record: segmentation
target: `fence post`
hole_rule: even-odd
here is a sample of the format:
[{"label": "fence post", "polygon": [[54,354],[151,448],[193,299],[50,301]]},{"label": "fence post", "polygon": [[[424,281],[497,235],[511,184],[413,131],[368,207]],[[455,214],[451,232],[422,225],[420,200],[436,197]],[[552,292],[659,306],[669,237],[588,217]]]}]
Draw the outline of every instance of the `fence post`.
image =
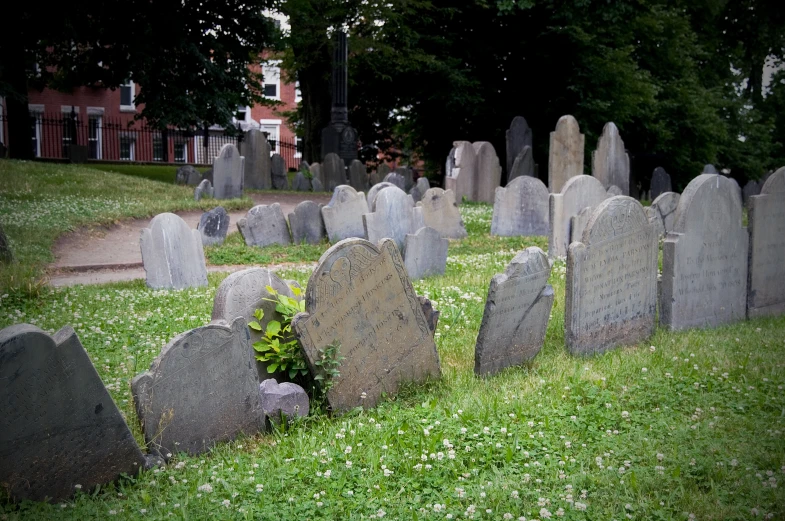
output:
[{"label": "fence post", "polygon": [[203,127],[203,136],[204,158],[204,163],[206,164],[210,163],[208,155],[209,149],[209,129],[207,124],[205,123]]},{"label": "fence post", "polygon": [[162,158],[163,162],[168,163],[169,161],[169,131],[168,127],[164,127],[161,129],[162,151]]}]

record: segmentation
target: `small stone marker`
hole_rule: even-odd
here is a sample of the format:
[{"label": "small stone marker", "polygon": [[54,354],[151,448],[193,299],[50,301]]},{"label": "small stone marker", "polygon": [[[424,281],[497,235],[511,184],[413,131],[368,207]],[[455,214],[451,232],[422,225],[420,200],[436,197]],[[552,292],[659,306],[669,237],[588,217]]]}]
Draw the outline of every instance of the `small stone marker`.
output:
[{"label": "small stone marker", "polygon": [[289,214],[288,218],[294,244],[319,244],[326,237],[326,233],[320,205],[312,201],[303,201],[296,206],[293,212]]},{"label": "small stone marker", "polygon": [[660,235],[664,235],[672,231],[676,216],[676,212],[680,196],[678,193],[670,192],[665,192],[653,201],[647,212],[651,223],[654,219],[654,223],[657,228]]},{"label": "small stone marker", "polygon": [[418,204],[422,207],[423,221],[425,225],[434,229],[439,232],[442,237],[456,239],[461,239],[468,236],[457,205],[455,200],[455,196],[452,190],[443,190],[440,188],[430,188],[424,195],[422,201]]},{"label": "small stone marker", "polygon": [[333,411],[346,411],[358,406],[374,408],[383,393],[394,395],[402,383],[408,381],[419,383],[440,376],[439,358],[430,330],[395,243],[387,239],[381,241],[379,248],[364,239],[349,239],[332,246],[321,258],[319,264],[309,280],[306,293],[306,313],[297,314],[292,323],[313,373],[320,372],[314,362],[321,358],[321,351],[334,342],[340,342],[339,355],[343,357],[339,369],[340,373],[327,393],[327,400]]},{"label": "small stone marker", "polygon": [[173,213],[162,213],[151,219],[150,227],[141,231],[140,244],[147,285],[154,289],[179,289],[207,285],[207,273],[200,231],[190,229],[183,219]]},{"label": "small stone marker", "polygon": [[5,263],[10,263],[13,259],[13,255],[9,243],[8,239],[3,229],[2,225],[0,225],[0,262]]},{"label": "small stone marker", "polygon": [[719,173],[716,168],[713,164],[706,164],[703,169],[702,173],[713,174],[719,174]]},{"label": "small stone marker", "polygon": [[295,175],[293,183],[293,189],[297,191],[311,191],[312,187],[311,182],[302,171],[298,171]]},{"label": "small stone marker", "polygon": [[230,218],[228,214],[224,208],[220,206],[204,213],[201,217],[197,228],[201,235],[203,246],[212,245],[218,245],[223,244],[229,228]]},{"label": "small stone marker", "polygon": [[221,149],[218,157],[216,157],[213,163],[213,176],[214,196],[218,199],[229,199],[242,197],[243,193],[244,159],[233,144],[226,144]]},{"label": "small stone marker", "polygon": [[197,186],[201,180],[201,175],[192,165],[185,165],[178,168],[176,172],[176,184],[180,185]]},{"label": "small stone marker", "polygon": [[381,182],[382,182],[383,177],[377,172],[372,172],[369,177],[369,187],[372,187]]},{"label": "small stone marker", "polygon": [[663,193],[672,191],[671,177],[662,167],[658,167],[653,171],[650,186],[650,190],[649,197],[653,200],[660,196]]},{"label": "small stone marker", "polygon": [[511,170],[508,170],[508,184],[514,179],[521,176],[536,177],[535,172],[535,166],[533,158],[532,148],[528,145],[523,147],[519,154],[515,158]]},{"label": "small stone marker", "polygon": [[399,188],[403,191],[405,191],[405,181],[404,177],[396,172],[390,172],[384,177],[383,182],[389,183]]},{"label": "small stone marker", "polygon": [[593,210],[581,242],[573,242],[568,249],[565,302],[565,340],[568,350],[574,354],[590,354],[602,352],[620,345],[631,345],[648,338],[654,332],[657,298],[658,238],[655,228],[650,224],[641,204],[629,196],[615,196],[603,202]]},{"label": "small stone marker", "polygon": [[210,180],[204,178],[195,189],[194,196],[195,201],[198,201],[205,197],[214,198],[214,190]]},{"label": "small stone marker", "polygon": [[501,180],[501,168],[499,159],[494,148],[490,142],[476,142],[471,145],[475,148],[476,168],[476,174],[474,190],[475,194],[474,200],[493,204],[495,196],[495,190],[500,186]]},{"label": "small stone marker", "polygon": [[310,172],[310,166],[308,162],[304,160],[301,160],[298,166],[298,171],[305,172]]},{"label": "small stone marker", "polygon": [[445,183],[445,189],[454,191],[456,202],[460,203],[464,197],[471,201],[475,200],[476,164],[476,158],[474,148],[470,142],[466,141],[456,141],[447,159]]},{"label": "small stone marker", "polygon": [[597,148],[592,154],[593,166],[593,174],[603,185],[607,189],[614,185],[620,189],[621,193],[616,195],[630,195],[630,161],[617,127],[612,121],[604,126],[603,131],[598,141]]},{"label": "small stone marker", "polygon": [[588,225],[589,221],[593,212],[594,208],[590,207],[585,207],[577,214],[571,218],[570,231],[570,244],[577,241],[578,242],[582,241],[584,231]]},{"label": "small stone marker", "polygon": [[544,252],[536,247],[529,247],[516,255],[502,274],[494,275],[490,284],[482,320],[475,347],[475,373],[479,375],[492,375],[507,367],[520,365],[533,358],[542,349],[554,297],[553,288],[547,283],[550,273],[550,265]]},{"label": "small stone marker", "polygon": [[440,233],[432,228],[423,226],[415,233],[406,235],[403,251],[406,270],[411,280],[416,280],[435,275],[443,275],[445,271],[449,241],[441,237]]},{"label": "small stone marker", "polygon": [[549,232],[549,195],[547,187],[538,179],[526,176],[514,178],[505,188],[498,187],[496,188],[491,227],[491,235],[504,236],[547,236]]},{"label": "small stone marker", "polygon": [[509,128],[506,132],[506,170],[508,173],[508,182],[520,175],[532,175],[534,174],[517,173],[517,175],[511,175],[515,171],[514,162],[522,153],[527,146],[531,151],[532,143],[532,132],[526,120],[521,116],[515,116],[512,121]]},{"label": "small stone marker", "polygon": [[286,164],[284,158],[278,153],[272,155],[271,161],[272,183],[273,188],[277,190],[285,190],[289,188]]},{"label": "small stone marker", "polygon": [[364,238],[365,234],[363,219],[363,215],[369,213],[368,205],[364,194],[347,185],[341,185],[336,188],[328,205],[322,207],[321,210],[328,238],[331,243],[336,243],[344,239],[353,237]]},{"label": "small stone marker", "polygon": [[[314,179],[318,179],[320,183],[320,186],[324,186],[324,177],[323,172],[322,165],[318,163],[314,163],[310,165],[310,171],[312,175],[312,185]],[[315,188],[314,187],[314,191],[318,191]],[[323,191],[325,190],[318,190]]]},{"label": "small stone marker", "polygon": [[85,492],[116,479],[122,474],[136,475],[146,461],[124,419],[101,380],[74,330],[66,325],[52,337],[33,325],[19,324],[0,330],[0,482],[13,500],[57,501],[71,497],[79,484]]},{"label": "small stone marker", "polygon": [[750,234],[748,312],[750,318],[756,317],[777,315],[785,313],[785,208],[785,168],[781,168],[766,180],[759,195],[750,197],[748,218]]},{"label": "small stone marker", "polygon": [[288,245],[292,243],[288,227],[279,203],[274,203],[270,205],[258,205],[250,209],[244,218],[240,219],[237,223],[238,229],[248,246],[255,246],[262,247],[274,244]]},{"label": "small stone marker", "polygon": [[569,179],[576,176],[583,175],[584,165],[584,154],[585,136],[580,133],[579,125],[573,116],[567,115],[560,118],[557,124],[555,131],[550,133],[549,162],[548,172],[549,180],[548,184],[550,193],[560,193],[562,189]]},{"label": "small stone marker", "polygon": [[570,230],[571,218],[576,215],[585,207],[595,207],[609,196],[600,182],[592,176],[580,175],[569,179],[558,194],[551,193],[549,203],[549,216],[550,226],[548,255],[552,258],[566,256],[567,250],[571,236]]},{"label": "small stone marker", "polygon": [[417,295],[418,302],[419,302],[431,335],[434,336],[440,314],[440,311],[433,308],[433,304],[430,300],[423,296]]},{"label": "small stone marker", "polygon": [[406,193],[411,189],[414,184],[413,175],[413,169],[409,166],[400,166],[396,168],[395,172],[402,177],[404,181],[404,185],[402,188]]},{"label": "small stone marker", "polygon": [[258,129],[251,129],[245,133],[243,140],[240,145],[240,151],[245,158],[244,173],[244,187],[252,189],[262,189],[266,190],[272,187],[271,173],[272,169],[271,164],[271,147],[267,140],[266,135]]},{"label": "small stone marker", "polygon": [[296,384],[289,382],[283,382],[279,384],[275,379],[269,378],[261,382],[259,389],[261,401],[261,405],[265,415],[274,424],[280,424],[284,421],[290,421],[296,418],[306,417],[309,412],[309,397],[303,388]]},{"label": "small stone marker", "polygon": [[409,192],[409,193],[414,201],[416,203],[422,200],[422,198],[426,191],[430,189],[430,183],[426,177],[419,177],[416,183]]},{"label": "small stone marker", "polygon": [[385,162],[383,162],[377,167],[377,172],[381,179],[383,179],[391,170],[390,166]]},{"label": "small stone marker", "polygon": [[625,195],[622,189],[615,185],[611,185],[607,190],[607,193],[609,197],[620,195]]},{"label": "small stone marker", "polygon": [[663,242],[662,282],[660,300],[660,323],[674,330],[696,327],[709,327],[745,318],[747,297],[748,233],[742,226],[742,203],[734,182],[724,176],[713,174],[702,174],[692,180],[680,197],[673,229]]},{"label": "small stone marker", "polygon": [[368,192],[367,199],[367,203],[370,210],[374,212],[376,199],[379,193],[386,188],[390,187],[394,187],[398,188],[397,186],[391,183],[383,181],[371,187]]},{"label": "small stone marker", "polygon": [[164,347],[147,372],[137,375],[131,382],[132,393],[146,442],[153,452],[166,459],[180,451],[193,455],[209,450],[216,443],[232,440],[241,433],[252,435],[265,427],[259,391],[259,378],[245,320],[237,317],[231,324],[215,323],[194,329],[177,336]]},{"label": "small stone marker", "polygon": [[751,196],[759,195],[761,190],[761,186],[755,181],[749,180],[742,189],[742,193],[743,201],[746,206]]},{"label": "small stone marker", "polygon": [[325,188],[329,191],[333,191],[337,187],[346,184],[346,168],[343,159],[335,153],[329,153],[324,157],[324,161],[322,166],[323,170],[324,180],[323,178]]},{"label": "small stone marker", "polygon": [[362,215],[365,236],[371,242],[375,244],[384,238],[392,238],[400,250],[403,251],[404,243],[407,234],[415,232],[424,226],[421,208],[414,205],[411,197],[397,187],[389,187],[379,192],[374,205],[374,212]]},{"label": "small stone marker", "polygon": [[320,179],[315,177],[311,180],[312,188],[313,192],[325,192],[324,187]]},{"label": "small stone marker", "polygon": [[210,167],[203,173],[202,174],[201,179],[204,180],[209,180],[212,187],[213,179],[213,169],[214,168]]},{"label": "small stone marker", "polygon": [[350,185],[358,191],[365,191],[368,187],[367,174],[365,164],[356,159],[350,163],[349,170]]}]

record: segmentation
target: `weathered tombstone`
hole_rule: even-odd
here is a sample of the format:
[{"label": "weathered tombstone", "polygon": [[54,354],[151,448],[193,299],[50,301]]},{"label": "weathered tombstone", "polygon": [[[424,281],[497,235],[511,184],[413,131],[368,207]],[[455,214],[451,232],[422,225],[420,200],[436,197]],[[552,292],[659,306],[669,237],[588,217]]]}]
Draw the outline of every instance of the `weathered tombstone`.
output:
[{"label": "weathered tombstone", "polygon": [[229,228],[230,218],[224,207],[219,206],[203,214],[200,219],[197,228],[200,232],[203,246],[212,245],[218,245],[223,244]]},{"label": "weathered tombstone", "polygon": [[709,174],[719,174],[719,173],[716,168],[713,164],[706,164],[703,169],[702,173]]},{"label": "weathered tombstone", "polygon": [[179,452],[195,455],[208,450],[216,443],[232,440],[241,433],[252,435],[264,428],[264,414],[261,407],[258,375],[248,329],[244,319],[236,318],[230,323],[213,323],[178,335],[165,346],[148,371],[138,375],[131,382],[132,393],[146,442],[153,452],[166,459]]},{"label": "weathered tombstone", "polygon": [[274,203],[270,205],[257,205],[250,209],[246,215],[237,222],[237,227],[248,246],[255,246],[262,247],[274,244],[286,245],[291,244],[291,239],[286,221],[279,203]]},{"label": "weathered tombstone", "polygon": [[269,189],[272,187],[271,172],[271,147],[267,140],[266,135],[258,129],[252,129],[246,132],[240,145],[240,151],[245,158],[244,173],[244,187],[252,189]]},{"label": "weathered tombstone", "polygon": [[414,184],[412,167],[408,166],[400,166],[395,169],[395,172],[403,178],[404,185],[402,188],[403,190],[408,192]]},{"label": "weathered tombstone", "polygon": [[0,483],[13,500],[57,501],[72,496],[80,485],[85,491],[117,479],[121,474],[134,475],[145,465],[145,459],[123,417],[106,389],[74,330],[67,325],[52,337],[34,325],[18,324],[0,330]]},{"label": "weathered tombstone", "polygon": [[625,195],[622,190],[622,189],[615,185],[611,185],[607,190],[607,193],[609,197],[620,195]]},{"label": "weathered tombstone", "polygon": [[337,153],[329,153],[324,157],[323,166],[322,164],[324,179],[324,185],[328,191],[333,191],[336,187],[346,184],[346,168],[343,160]]},{"label": "weathered tombstone", "polygon": [[9,243],[8,239],[3,229],[2,225],[0,225],[0,262],[5,263],[10,263],[13,259],[13,255]]},{"label": "weathered tombstone", "polygon": [[[532,175],[534,174],[519,173],[513,176],[511,172],[515,171],[514,163],[527,146],[531,152],[532,142],[532,132],[526,120],[521,116],[515,116],[512,121],[509,128],[506,132],[506,170],[508,173],[508,182],[519,175]],[[528,157],[532,158],[530,152]]]},{"label": "weathered tombstone", "polygon": [[322,207],[321,211],[328,239],[332,244],[347,238],[365,238],[363,215],[370,213],[364,192],[358,192],[350,186],[342,185],[335,188],[333,195],[328,205]]},{"label": "weathered tombstone", "polygon": [[550,133],[549,161],[548,175],[550,180],[548,184],[550,193],[559,193],[570,178],[582,175],[584,168],[584,152],[585,136],[580,133],[579,125],[573,116],[567,115],[560,118],[556,126],[555,131]]},{"label": "weathered tombstone", "polygon": [[550,265],[544,252],[536,247],[530,247],[517,254],[506,268],[504,273],[494,275],[490,283],[483,316],[475,347],[475,373],[479,375],[492,375],[507,367],[523,364],[537,355],[543,345],[554,297],[553,288],[547,283],[550,273]]},{"label": "weathered tombstone", "polygon": [[309,398],[302,386],[289,382],[278,383],[274,378],[267,378],[260,385],[261,406],[265,415],[272,423],[277,425],[287,421],[291,421],[297,418],[302,418],[307,416],[309,412]]},{"label": "weathered tombstone", "polygon": [[440,188],[430,188],[424,195],[422,201],[418,204],[422,207],[423,217],[423,221],[425,225],[434,229],[440,233],[442,237],[456,239],[461,239],[467,237],[468,235],[455,200],[455,196],[452,190],[443,190]]},{"label": "weathered tombstone", "polygon": [[470,201],[475,200],[476,164],[476,157],[474,148],[470,142],[466,141],[456,141],[447,159],[445,185],[445,190],[452,190],[455,195],[457,202],[461,202],[465,196]]},{"label": "weathered tombstone", "polygon": [[509,171],[508,169],[508,184],[514,179],[521,176],[536,177],[535,172],[535,166],[531,147],[527,145],[523,147],[519,154],[514,159],[513,165]]},{"label": "weathered tombstone", "polygon": [[313,201],[303,201],[297,205],[292,213],[288,215],[293,242],[296,244],[308,243],[306,244],[319,244],[326,236],[324,223],[321,212],[321,207]]},{"label": "weathered tombstone", "polygon": [[596,207],[601,202],[608,198],[607,192],[600,182],[592,176],[580,175],[569,179],[562,189],[560,193],[551,193],[549,201],[549,224],[550,228],[548,254],[552,258],[566,256],[567,250],[571,236],[570,231],[571,217],[575,216],[585,207]]},{"label": "weathered tombstone", "polygon": [[575,354],[590,354],[602,352],[617,346],[634,344],[647,338],[654,332],[657,300],[658,238],[655,228],[650,224],[642,206],[637,200],[626,196],[615,196],[601,203],[594,210],[580,242],[573,242],[568,249],[565,300],[565,342],[569,351]]},{"label": "weathered tombstone", "polygon": [[667,236],[663,244],[662,279],[660,302],[660,323],[674,330],[696,327],[709,327],[745,318],[746,313],[748,245],[749,239],[747,232],[742,226],[742,201],[730,179],[717,174],[702,174],[692,180],[680,197],[673,229]]},{"label": "weathered tombstone", "polygon": [[679,193],[667,192],[658,196],[652,203],[647,214],[650,220],[659,221],[661,225],[655,222],[655,226],[657,227],[660,234],[666,234],[673,230],[673,226],[675,221],[678,204],[680,197]]},{"label": "weathered tombstone", "polygon": [[658,167],[653,171],[650,186],[650,190],[649,197],[653,200],[663,193],[672,191],[671,177],[662,167]]},{"label": "weathered tombstone", "polygon": [[592,173],[603,185],[607,189],[614,185],[621,190],[621,195],[630,195],[630,161],[617,127],[613,122],[607,122],[598,141],[597,148],[592,155]]},{"label": "weathered tombstone", "polygon": [[198,201],[205,197],[214,198],[214,189],[209,179],[203,179],[195,189],[194,196],[195,201]]},{"label": "weathered tombstone", "polygon": [[285,190],[289,188],[288,183],[287,170],[285,160],[281,155],[276,153],[271,158],[272,185],[275,190]]},{"label": "weathered tombstone", "polygon": [[404,177],[396,172],[390,172],[384,177],[383,182],[389,183],[394,185],[404,191],[405,191],[405,181]]},{"label": "weathered tombstone", "polygon": [[390,187],[379,192],[374,205],[374,212],[362,215],[365,236],[369,241],[375,244],[384,238],[392,238],[397,246],[402,252],[407,234],[415,232],[424,226],[422,215],[422,208],[414,206],[411,196],[407,195],[404,191],[396,187]]},{"label": "weathered tombstone", "polygon": [[445,271],[449,241],[441,236],[437,231],[432,228],[424,226],[417,231],[406,235],[403,250],[404,264],[411,280],[416,280],[435,275],[443,275]]},{"label": "weathered tombstone", "polygon": [[209,180],[212,187],[213,179],[213,168],[211,167],[206,170],[206,171],[202,173],[201,178],[203,180]]},{"label": "weathered tombstone", "polygon": [[501,180],[501,168],[499,159],[494,148],[490,142],[476,142],[472,144],[475,151],[476,165],[476,173],[474,189],[475,200],[493,204],[495,196],[495,190],[500,186]]},{"label": "weathered tombstone", "polygon": [[426,177],[419,177],[416,183],[409,192],[409,193],[414,201],[416,203],[422,200],[422,198],[426,191],[430,189],[430,183]]},{"label": "weathered tombstone", "polygon": [[390,166],[385,162],[383,162],[378,166],[377,170],[378,176],[379,174],[380,179],[383,179],[391,170]]},{"label": "weathered tombstone", "polygon": [[748,313],[750,318],[762,316],[785,314],[785,168],[781,168],[768,178],[761,189],[760,195],[750,197],[748,219],[750,231]]},{"label": "weathered tombstone", "polygon": [[369,187],[372,187],[381,182],[382,182],[383,176],[382,176],[377,172],[372,172],[369,177]]},{"label": "weathered tombstone", "polygon": [[[318,163],[314,163],[310,165],[310,170],[312,177],[312,184],[314,179],[318,179],[321,186],[324,186],[324,177],[322,165]],[[324,190],[319,190],[320,192]],[[314,191],[317,191],[315,188]]]},{"label": "weathered tombstone", "polygon": [[216,157],[213,163],[213,176],[214,196],[218,199],[229,199],[242,197],[243,192],[244,159],[239,153],[234,144],[226,144],[221,149],[218,157]]},{"label": "weathered tombstone", "polygon": [[200,231],[190,229],[183,219],[173,213],[164,213],[156,216],[151,220],[150,227],[141,230],[140,244],[147,285],[154,289],[179,289],[207,285],[207,274]]},{"label": "weathered tombstone", "polygon": [[320,179],[316,177],[315,177],[311,180],[312,188],[313,192],[324,192],[325,190],[323,185]]},{"label": "weathered tombstone", "polygon": [[547,187],[538,179],[526,176],[514,178],[505,188],[498,187],[496,188],[491,227],[491,235],[504,236],[547,236],[549,232],[549,195]]},{"label": "weathered tombstone", "polygon": [[306,292],[306,312],[295,316],[293,326],[313,373],[321,373],[315,362],[321,360],[323,350],[330,345],[339,344],[338,355],[344,357],[339,367],[340,376],[334,379],[326,396],[332,411],[346,411],[358,406],[374,407],[383,393],[394,395],[403,382],[420,382],[441,376],[438,354],[419,300],[413,289],[397,247],[392,240],[383,240],[378,248],[370,242],[359,239],[349,239],[332,246],[323,256],[309,280]]},{"label": "weathered tombstone", "polygon": [[358,191],[363,191],[367,189],[368,182],[365,164],[356,159],[350,163],[349,170],[350,185]]},{"label": "weathered tombstone", "polygon": [[594,209],[593,207],[585,207],[577,214],[571,217],[570,232],[570,244],[577,241],[582,241],[584,231],[588,225],[590,219]]},{"label": "weathered tombstone", "polygon": [[180,185],[197,186],[201,180],[201,175],[192,165],[183,165],[176,170],[176,184]]},{"label": "weathered tombstone", "polygon": [[298,166],[298,171],[303,172],[310,172],[310,166],[308,162],[304,160],[301,160]]},{"label": "weathered tombstone", "polygon": [[367,199],[367,203],[370,210],[374,212],[376,198],[377,198],[379,193],[386,188],[391,187],[398,187],[390,182],[384,182],[384,181],[371,187],[368,192]]},{"label": "weathered tombstone", "polygon": [[301,171],[298,171],[295,175],[293,183],[293,189],[297,191],[312,191],[311,183],[307,176]]},{"label": "weathered tombstone", "polygon": [[743,202],[746,206],[751,196],[759,195],[761,190],[761,186],[755,181],[749,180],[745,185],[742,190]]}]

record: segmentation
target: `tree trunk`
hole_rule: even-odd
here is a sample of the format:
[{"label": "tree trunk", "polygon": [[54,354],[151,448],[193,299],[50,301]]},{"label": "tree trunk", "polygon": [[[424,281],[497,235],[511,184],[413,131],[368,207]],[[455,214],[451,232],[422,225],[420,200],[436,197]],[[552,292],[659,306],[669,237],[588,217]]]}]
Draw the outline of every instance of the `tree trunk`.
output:
[{"label": "tree trunk", "polygon": [[330,67],[324,68],[320,63],[299,71],[300,84],[303,100],[303,118],[304,140],[305,149],[304,156],[309,163],[322,162],[321,139],[322,129],[327,126],[330,121],[331,102],[329,76]]},{"label": "tree trunk", "polygon": [[8,118],[8,131],[7,144],[10,158],[17,159],[32,159],[33,155],[31,143],[30,117],[28,109],[27,78],[24,59],[24,50],[17,53],[10,53],[5,58],[3,77],[9,84],[13,92],[6,97],[6,102]]}]

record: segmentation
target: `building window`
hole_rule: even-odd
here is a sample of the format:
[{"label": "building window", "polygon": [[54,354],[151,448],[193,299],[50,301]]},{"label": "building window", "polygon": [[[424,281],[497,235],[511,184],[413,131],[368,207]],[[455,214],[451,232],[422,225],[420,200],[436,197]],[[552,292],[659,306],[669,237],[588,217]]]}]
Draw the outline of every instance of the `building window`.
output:
[{"label": "building window", "polygon": [[133,161],[135,158],[135,143],[136,139],[134,135],[128,134],[124,134],[119,137],[119,156],[120,160]]},{"label": "building window", "polygon": [[260,129],[265,135],[270,144],[271,150],[274,153],[279,151],[278,143],[280,131],[281,120],[260,120]]},{"label": "building window", "polygon": [[88,157],[91,159],[102,159],[102,116],[98,115],[88,115]]},{"label": "building window", "polygon": [[162,134],[155,132],[152,137],[153,149],[153,161],[163,161],[163,143]]},{"label": "building window", "polygon": [[135,106],[134,102],[135,92],[135,86],[133,82],[129,80],[128,82],[120,86],[120,111],[131,111],[135,112]]},{"label": "building window", "polygon": [[302,137],[296,137],[296,147],[294,157],[297,158],[301,158],[304,147],[304,141]]},{"label": "building window", "polygon": [[263,93],[265,97],[277,100],[280,100],[280,72],[279,61],[274,61],[267,64],[263,65],[262,69],[263,79]]},{"label": "building window", "polygon": [[249,112],[249,107],[245,106],[241,107],[238,107],[234,117],[236,121],[243,121],[243,122],[247,121],[248,115],[250,111]]},{"label": "building window", "polygon": [[36,113],[30,112],[31,130],[31,142],[33,154],[34,157],[41,157],[41,125],[42,113]]},{"label": "building window", "polygon": [[295,84],[295,100],[294,98],[295,103],[298,103],[302,101],[302,95],[299,84],[299,81],[296,81]]},{"label": "building window", "polygon": [[187,163],[187,142],[182,141],[180,142],[174,142],[174,161],[178,163]]},{"label": "building window", "polygon": [[62,147],[61,151],[62,153],[61,158],[69,158],[69,145],[77,143],[76,136],[78,121],[78,116],[74,114],[63,112],[62,117],[62,136],[61,143]]}]

